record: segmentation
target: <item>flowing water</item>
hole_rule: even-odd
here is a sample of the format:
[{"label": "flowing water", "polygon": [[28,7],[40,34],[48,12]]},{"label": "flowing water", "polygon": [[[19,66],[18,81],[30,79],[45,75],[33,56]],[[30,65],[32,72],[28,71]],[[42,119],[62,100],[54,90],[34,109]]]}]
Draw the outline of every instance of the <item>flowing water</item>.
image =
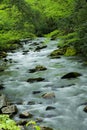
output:
[{"label": "flowing water", "polygon": [[[37,118],[40,118],[44,121],[39,124],[41,125],[48,126],[54,128],[54,130],[87,130],[87,115],[83,110],[84,106],[85,107],[84,103],[87,103],[87,68],[79,58],[73,57],[69,57],[69,58],[62,56],[61,58],[55,59],[50,59],[48,56],[51,52],[57,48],[58,40],[56,41],[49,41],[47,45],[47,48],[42,49],[39,51],[34,51],[35,46],[32,46],[32,43],[36,42],[40,44],[46,40],[45,38],[38,38],[32,41],[28,41],[27,43],[23,42],[20,44],[23,44],[23,48],[21,48],[12,53],[8,53],[7,59],[11,61],[6,64],[6,68],[4,72],[0,74],[0,81],[2,81],[5,87],[3,91],[8,97],[11,101],[18,104],[17,107],[18,107],[19,111],[19,112],[27,110],[33,114],[33,120]],[[81,73],[82,75],[81,77],[74,79],[69,80],[67,79],[61,79],[62,76],[67,73],[73,71],[75,71]],[[48,68],[47,69],[47,70],[33,73],[29,73],[29,69],[35,68],[38,65],[42,65]],[[26,79],[33,78],[37,78],[35,77],[40,77],[45,78],[45,81],[41,82],[28,83]],[[48,92],[54,92],[55,94],[55,98],[49,99],[44,99],[43,100],[42,95]],[[56,108],[52,110],[46,111],[46,106],[52,106]],[[24,56],[23,51],[26,50],[30,50]],[[41,93],[35,94],[32,93],[35,91],[41,91]],[[28,106],[28,102],[35,102],[35,104],[29,105]],[[18,116],[15,116],[15,119],[18,120]],[[19,102],[23,102],[23,104],[19,104],[17,103]]]}]

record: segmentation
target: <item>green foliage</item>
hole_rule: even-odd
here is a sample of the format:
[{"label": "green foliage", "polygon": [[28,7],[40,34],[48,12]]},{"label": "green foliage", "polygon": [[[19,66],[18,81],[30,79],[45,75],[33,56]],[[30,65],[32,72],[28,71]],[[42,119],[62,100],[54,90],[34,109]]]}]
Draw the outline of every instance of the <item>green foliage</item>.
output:
[{"label": "green foliage", "polygon": [[15,121],[11,120],[8,115],[0,115],[0,129],[7,130],[20,130],[20,128],[16,125]]},{"label": "green foliage", "polygon": [[34,130],[41,130],[41,128],[35,123],[37,122],[30,120],[32,121],[30,121],[25,125],[27,126],[32,125],[32,128],[34,128]]},{"label": "green foliage", "polygon": [[67,56],[72,56],[76,55],[76,50],[72,45],[71,47],[67,47],[66,51],[64,55]]},{"label": "green foliage", "polygon": [[[87,4],[86,0],[42,0],[36,1],[38,0],[20,0],[22,1],[14,0],[1,0],[0,3],[0,48],[4,49],[2,47],[9,48],[10,45],[7,45],[8,41],[14,40],[17,39],[22,39],[27,37],[31,37],[35,36],[32,34],[36,34],[38,36],[42,36],[49,33],[48,37],[51,37],[51,39],[54,39],[58,37],[60,38],[62,43],[61,46],[70,45],[75,46],[73,47],[85,54],[87,50],[87,44],[86,46],[87,40]],[[79,43],[79,47],[78,45]]]},{"label": "green foliage", "polygon": [[58,38],[59,34],[60,36],[60,31],[59,30],[55,30],[50,33],[46,35],[44,35],[48,38],[54,39]]}]

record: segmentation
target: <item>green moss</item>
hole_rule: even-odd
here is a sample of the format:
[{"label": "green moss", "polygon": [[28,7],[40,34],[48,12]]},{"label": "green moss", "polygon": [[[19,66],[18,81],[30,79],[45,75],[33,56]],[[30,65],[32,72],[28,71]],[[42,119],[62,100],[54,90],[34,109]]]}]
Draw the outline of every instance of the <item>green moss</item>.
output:
[{"label": "green moss", "polygon": [[11,120],[8,115],[0,115],[0,129],[7,130],[20,130],[20,128],[16,125],[15,121]]},{"label": "green moss", "polygon": [[76,49],[73,47],[68,47],[66,50],[66,51],[64,55],[67,56],[72,56],[76,55]]},{"label": "green moss", "polygon": [[46,38],[51,38],[53,40],[57,39],[60,34],[61,34],[60,31],[61,30],[55,30],[50,33],[44,36],[48,37]]}]

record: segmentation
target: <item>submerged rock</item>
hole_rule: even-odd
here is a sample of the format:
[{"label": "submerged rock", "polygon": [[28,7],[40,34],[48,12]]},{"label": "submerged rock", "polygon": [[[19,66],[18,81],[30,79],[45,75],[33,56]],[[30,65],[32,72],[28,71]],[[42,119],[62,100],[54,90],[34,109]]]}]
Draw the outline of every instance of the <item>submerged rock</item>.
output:
[{"label": "submerged rock", "polygon": [[43,126],[44,127],[40,127],[41,129],[42,130],[54,130],[52,128]]},{"label": "submerged rock", "polygon": [[26,104],[29,105],[35,105],[35,101],[30,101]]},{"label": "submerged rock", "polygon": [[19,117],[22,118],[32,118],[33,115],[30,113],[26,111],[25,111],[21,113],[20,113]]},{"label": "submerged rock", "polygon": [[44,46],[37,46],[35,49],[35,51],[40,51],[42,49],[47,48],[47,45],[42,45]]},{"label": "submerged rock", "polygon": [[23,55],[25,55],[30,51],[28,50],[24,50],[23,53]]},{"label": "submerged rock", "polygon": [[23,126],[27,124],[28,120],[27,122],[27,119],[22,119],[18,121],[17,124],[18,125],[23,125]]},{"label": "submerged rock", "polygon": [[0,90],[3,89],[4,89],[4,88],[3,84],[0,84]]},{"label": "submerged rock", "polygon": [[34,73],[34,72],[47,70],[47,68],[43,66],[39,65],[34,68],[29,70],[30,73]]},{"label": "submerged rock", "polygon": [[2,113],[5,114],[16,114],[18,111],[17,107],[15,105],[11,105],[6,107],[5,107],[1,109]]},{"label": "submerged rock", "polygon": [[70,72],[61,77],[61,79],[67,79],[76,78],[80,76],[81,76],[83,75],[77,72]]},{"label": "submerged rock", "polygon": [[48,106],[46,109],[46,112],[48,110],[52,110],[56,109],[56,108],[52,106]]},{"label": "submerged rock", "polygon": [[51,93],[46,93],[42,95],[42,97],[48,99],[55,98],[55,93],[53,92],[49,92]]},{"label": "submerged rock", "polygon": [[87,105],[83,110],[83,111],[87,113]]},{"label": "submerged rock", "polygon": [[43,91],[33,91],[32,94],[39,94]]},{"label": "submerged rock", "polygon": [[39,77],[37,78],[30,78],[26,81],[30,83],[31,83],[44,81],[46,79]]}]

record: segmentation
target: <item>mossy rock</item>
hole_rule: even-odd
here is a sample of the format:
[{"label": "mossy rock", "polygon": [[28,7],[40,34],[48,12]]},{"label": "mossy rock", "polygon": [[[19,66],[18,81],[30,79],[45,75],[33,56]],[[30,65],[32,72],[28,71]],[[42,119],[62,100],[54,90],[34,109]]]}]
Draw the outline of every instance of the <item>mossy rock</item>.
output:
[{"label": "mossy rock", "polygon": [[80,76],[81,76],[83,75],[77,72],[71,72],[69,73],[68,73],[61,77],[61,79],[67,79],[76,78]]},{"label": "mossy rock", "polygon": [[44,81],[46,79],[39,77],[37,78],[30,78],[26,81],[30,83],[31,83]]},{"label": "mossy rock", "polygon": [[48,55],[52,58],[60,58],[61,55],[64,55],[65,50],[63,48],[61,49],[57,49],[50,53],[52,54]]},{"label": "mossy rock", "polygon": [[39,71],[43,71],[47,70],[47,68],[43,66],[39,65],[38,65],[34,68],[29,70],[30,73],[38,72]]},{"label": "mossy rock", "polygon": [[64,55],[67,56],[75,56],[76,54],[77,53],[75,48],[73,47],[67,47],[66,51]]},{"label": "mossy rock", "polygon": [[1,51],[0,54],[0,58],[5,58],[7,55],[7,53],[3,51]]}]

